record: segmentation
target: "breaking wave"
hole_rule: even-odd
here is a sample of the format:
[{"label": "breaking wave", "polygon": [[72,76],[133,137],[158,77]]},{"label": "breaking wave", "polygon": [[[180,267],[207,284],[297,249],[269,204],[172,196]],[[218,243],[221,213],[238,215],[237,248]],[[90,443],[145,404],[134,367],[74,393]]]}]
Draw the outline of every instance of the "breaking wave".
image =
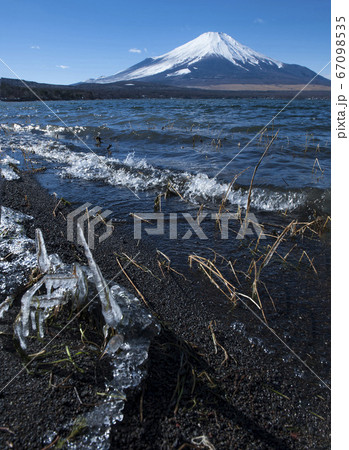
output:
[{"label": "breaking wave", "polygon": [[[136,192],[143,191],[153,191],[157,193],[164,193],[168,189],[179,194],[185,200],[195,204],[207,203],[213,205],[219,205],[229,189],[229,184],[201,172],[198,173],[155,167],[144,158],[137,157],[133,151],[123,158],[101,155],[94,151],[87,152],[73,144],[70,145],[51,139],[61,133],[67,133],[67,129],[61,126],[49,125],[43,126],[14,124],[2,126],[5,130],[16,132],[10,135],[14,140],[15,147],[23,152],[32,154],[54,164],[54,168],[62,178],[80,179],[95,182],[103,182],[112,186],[124,187]],[[294,210],[301,207],[307,207],[315,205],[317,210],[328,210],[329,200],[329,193],[325,190],[310,188],[300,188],[284,189],[273,186],[255,186],[252,191],[252,206],[258,210],[271,211]],[[228,194],[226,200],[227,204],[245,208],[248,200],[248,186],[240,186],[234,185]],[[71,128],[77,135],[86,131],[87,127],[77,126]],[[42,139],[37,139],[36,132],[44,135]]]}]

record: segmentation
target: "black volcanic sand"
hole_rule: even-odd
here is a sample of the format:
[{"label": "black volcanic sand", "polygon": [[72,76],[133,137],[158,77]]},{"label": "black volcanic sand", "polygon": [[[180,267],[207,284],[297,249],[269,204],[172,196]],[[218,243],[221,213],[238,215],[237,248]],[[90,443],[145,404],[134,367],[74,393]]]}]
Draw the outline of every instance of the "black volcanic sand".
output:
[{"label": "black volcanic sand", "polygon": [[[330,447],[329,426],[329,391],[281,346],[278,352],[270,352],[231,327],[234,318],[228,301],[218,297],[213,287],[200,277],[194,276],[188,280],[172,271],[160,270],[155,249],[143,242],[138,243],[133,240],[128,225],[116,222],[113,235],[95,249],[94,256],[106,279],[112,279],[120,272],[114,253],[135,256],[138,264],[152,271],[144,271],[131,264],[125,271],[144,296],[149,308],[162,325],[162,332],[152,342],[149,353],[148,376],[136,392],[129,393],[124,412],[124,421],[112,428],[112,449],[161,449],[210,448],[282,449],[295,448],[324,449]],[[103,378],[110,376],[107,360],[93,352],[75,361],[83,373],[70,364],[33,364],[30,374],[24,371],[0,394],[0,448],[44,448],[58,436],[63,439],[69,436],[74,419],[91,408],[101,400],[97,393],[103,391]],[[66,216],[75,206],[57,205],[57,200],[40,187],[31,175],[23,174],[18,181],[0,181],[1,204],[33,216],[34,220],[26,225],[27,236],[34,238],[35,228],[41,227],[49,253],[58,253],[64,262],[85,261],[82,249],[66,240]],[[24,366],[15,348],[11,333],[11,325],[19,309],[20,289],[15,304],[0,322],[0,368],[1,388]],[[68,345],[74,355],[81,346],[80,325],[86,329],[90,340],[100,345],[102,341],[89,317],[83,316],[59,337],[60,348]],[[52,334],[68,319],[64,314],[48,326],[48,332]],[[137,295],[134,289],[122,273],[114,279]],[[248,325],[259,324],[246,309],[243,316]],[[328,288],[319,285],[322,297],[329,298]],[[218,344],[215,348],[209,325],[210,321]],[[305,375],[298,377],[294,372],[305,369]]]}]

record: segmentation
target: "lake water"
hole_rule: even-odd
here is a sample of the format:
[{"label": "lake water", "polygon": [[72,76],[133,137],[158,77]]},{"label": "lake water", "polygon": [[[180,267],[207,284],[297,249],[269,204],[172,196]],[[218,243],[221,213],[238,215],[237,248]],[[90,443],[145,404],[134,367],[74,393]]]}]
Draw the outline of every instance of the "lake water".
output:
[{"label": "lake water", "polygon": [[[192,205],[218,206],[233,177],[245,170],[237,180],[227,199],[232,208],[246,205],[248,188],[253,170],[272,135],[279,129],[278,136],[258,170],[254,183],[251,207],[256,210],[294,210],[309,207],[327,213],[329,209],[330,163],[330,104],[328,100],[309,99],[295,100],[270,124],[262,137],[256,135],[286,104],[287,100],[275,99],[185,100],[181,99],[151,100],[146,99],[64,102],[47,102],[52,111],[40,102],[0,103],[0,112],[3,129],[0,133],[1,149],[29,152],[31,158],[43,162],[48,169],[41,181],[59,195],[81,202],[87,201],[125,213],[142,209],[151,211],[156,195],[165,192],[169,183]],[[97,147],[96,136],[101,136],[102,143]],[[54,115],[53,111],[63,120],[64,124]],[[169,207],[176,210],[177,204]]]}]

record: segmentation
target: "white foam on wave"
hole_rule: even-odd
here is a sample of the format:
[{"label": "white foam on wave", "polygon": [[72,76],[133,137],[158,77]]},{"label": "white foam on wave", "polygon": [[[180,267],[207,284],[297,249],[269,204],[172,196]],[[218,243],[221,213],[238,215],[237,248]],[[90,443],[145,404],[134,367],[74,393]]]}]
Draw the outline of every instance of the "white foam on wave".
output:
[{"label": "white foam on wave", "polygon": [[[30,135],[20,134],[16,142],[18,148],[59,164],[59,173],[64,178],[76,178],[93,181],[102,181],[110,185],[124,187],[137,191],[144,191],[155,190],[164,192],[170,182],[180,194],[191,202],[198,204],[206,201],[219,204],[228,191],[229,185],[203,173],[192,174],[187,172],[174,172],[168,169],[159,169],[154,167],[143,158],[136,157],[134,152],[130,153],[122,160],[97,154],[93,152],[80,152],[71,150],[65,145],[51,139],[44,139],[39,142]],[[252,191],[252,206],[265,211],[282,210],[293,210],[306,202],[306,194],[295,191],[273,191],[269,189],[255,186]],[[241,188],[230,190],[226,200],[229,204],[245,208],[248,200],[248,190]],[[26,126],[17,124],[15,128],[24,133],[38,126]],[[53,131],[47,125],[46,133]],[[55,127],[56,133],[59,127]]]},{"label": "white foam on wave", "polygon": [[4,130],[21,134],[29,133],[35,131],[41,132],[45,135],[51,137],[56,137],[57,134],[69,133],[70,132],[73,134],[78,134],[86,130],[86,126],[75,126],[69,127],[56,125],[52,125],[48,124],[43,126],[38,124],[19,124],[15,123],[10,125],[6,124],[2,126]]},{"label": "white foam on wave", "polygon": [[139,159],[138,160],[135,156],[135,152],[131,152],[133,153],[129,153],[123,161],[123,164],[128,165],[126,166],[133,167],[139,169],[153,168],[149,165],[148,164],[145,158]]},{"label": "white foam on wave", "polygon": [[[252,189],[251,200],[254,207],[267,211],[280,210],[293,210],[305,202],[306,198],[305,194],[293,191],[277,192],[271,192],[269,189],[258,187]],[[188,198],[193,202],[197,202],[196,198],[213,201],[221,201],[228,191],[229,185],[225,183],[220,183],[214,178],[210,178],[205,174],[200,173],[191,177],[185,187],[184,196]],[[238,205],[241,207],[246,207],[248,199],[248,190],[240,188],[238,190],[230,190],[226,201],[233,205]]]}]

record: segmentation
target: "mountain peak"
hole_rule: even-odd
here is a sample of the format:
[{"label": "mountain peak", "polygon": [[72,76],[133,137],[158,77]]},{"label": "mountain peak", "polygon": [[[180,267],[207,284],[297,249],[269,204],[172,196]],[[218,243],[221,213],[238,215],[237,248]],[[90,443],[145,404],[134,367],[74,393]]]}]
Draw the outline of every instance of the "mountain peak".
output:
[{"label": "mountain peak", "polygon": [[227,34],[222,32],[207,32],[202,34],[193,40],[155,59],[162,58],[169,60],[176,59],[180,63],[190,60],[190,64],[193,64],[205,56],[212,55],[221,57],[226,59],[234,64],[238,65],[247,63],[255,65],[261,61],[275,63],[278,67],[282,67],[282,63],[267,57],[259,53],[240,43]]},{"label": "mountain peak", "polygon": [[[217,32],[209,31],[163,55],[145,60],[123,71],[111,76],[88,81],[99,83],[107,83],[130,80],[139,80],[186,86],[201,86],[223,84],[299,84],[310,81],[315,73],[304,67],[286,64],[263,55],[240,43],[224,32]],[[329,84],[322,77],[318,77],[316,83]]]}]

